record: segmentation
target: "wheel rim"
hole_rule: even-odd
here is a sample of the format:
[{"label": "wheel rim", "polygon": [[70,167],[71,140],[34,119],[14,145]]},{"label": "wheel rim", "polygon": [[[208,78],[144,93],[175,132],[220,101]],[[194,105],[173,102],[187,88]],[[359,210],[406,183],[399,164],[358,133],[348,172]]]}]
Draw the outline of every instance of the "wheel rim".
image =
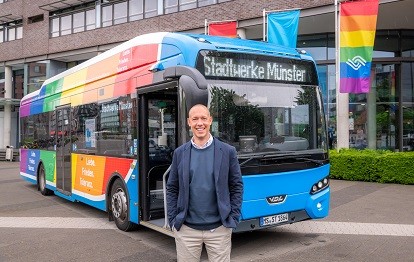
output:
[{"label": "wheel rim", "polygon": [[112,200],[112,212],[114,216],[114,217],[121,221],[123,221],[126,219],[127,215],[127,199],[124,191],[120,188],[119,187],[114,195],[113,193]]}]

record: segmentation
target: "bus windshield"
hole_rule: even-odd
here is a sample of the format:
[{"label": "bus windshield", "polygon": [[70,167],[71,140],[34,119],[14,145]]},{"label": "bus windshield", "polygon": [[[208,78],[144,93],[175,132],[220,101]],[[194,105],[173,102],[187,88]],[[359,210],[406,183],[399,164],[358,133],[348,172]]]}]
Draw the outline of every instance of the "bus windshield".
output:
[{"label": "bus windshield", "polygon": [[209,80],[209,105],[213,118],[213,123],[211,129],[213,135],[236,147],[239,155],[258,153],[291,153],[295,152],[312,153],[323,153],[327,151],[325,123],[319,90],[316,86],[306,86],[294,84],[288,84],[260,82],[232,81]]}]

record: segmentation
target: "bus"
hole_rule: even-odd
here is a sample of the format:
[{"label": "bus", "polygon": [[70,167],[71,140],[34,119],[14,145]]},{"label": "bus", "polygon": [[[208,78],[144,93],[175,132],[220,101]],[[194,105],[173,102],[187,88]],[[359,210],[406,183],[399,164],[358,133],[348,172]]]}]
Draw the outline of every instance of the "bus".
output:
[{"label": "bus", "polygon": [[208,105],[213,118],[211,129],[212,136],[236,147],[241,168],[244,189],[240,223],[235,232],[248,231],[313,219],[323,218],[328,215],[330,201],[328,144],[325,118],[315,62],[307,52],[258,41],[191,34],[159,32],[138,36],[45,81],[39,90],[25,96],[20,104],[21,147],[20,175],[26,180],[36,185],[43,196],[53,194],[71,201],[81,202],[106,212],[120,230],[127,231],[139,224],[172,236],[166,219],[165,186],[174,149],[191,139],[191,131],[186,124],[189,109],[196,104]]}]

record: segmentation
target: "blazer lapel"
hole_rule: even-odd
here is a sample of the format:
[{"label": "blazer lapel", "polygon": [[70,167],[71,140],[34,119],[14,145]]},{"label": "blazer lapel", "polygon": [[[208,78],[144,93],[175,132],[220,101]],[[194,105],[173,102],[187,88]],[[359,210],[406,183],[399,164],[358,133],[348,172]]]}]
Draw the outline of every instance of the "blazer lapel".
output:
[{"label": "blazer lapel", "polygon": [[189,180],[190,170],[189,172],[190,166],[190,162],[191,146],[191,142],[189,143],[187,143],[184,149],[183,156],[183,163],[182,161],[183,167],[182,165],[183,171],[183,179],[184,187],[187,188],[189,187]]},{"label": "blazer lapel", "polygon": [[217,183],[220,173],[221,166],[222,162],[222,157],[223,153],[222,149],[221,144],[215,137],[214,139],[214,172],[215,182]]}]

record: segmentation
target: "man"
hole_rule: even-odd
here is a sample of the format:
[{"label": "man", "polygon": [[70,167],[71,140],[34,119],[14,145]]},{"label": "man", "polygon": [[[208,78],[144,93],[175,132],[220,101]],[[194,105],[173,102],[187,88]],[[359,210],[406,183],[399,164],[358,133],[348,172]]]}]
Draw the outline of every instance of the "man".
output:
[{"label": "man", "polygon": [[208,256],[210,261],[230,261],[232,229],[236,227],[239,220],[242,200],[243,186],[239,164],[235,148],[216,139],[210,133],[210,127],[212,123],[212,118],[206,105],[197,104],[190,109],[187,121],[193,133],[193,139],[175,150],[167,185],[167,208],[169,223],[175,235],[178,262],[200,261],[203,243],[205,244]]}]

